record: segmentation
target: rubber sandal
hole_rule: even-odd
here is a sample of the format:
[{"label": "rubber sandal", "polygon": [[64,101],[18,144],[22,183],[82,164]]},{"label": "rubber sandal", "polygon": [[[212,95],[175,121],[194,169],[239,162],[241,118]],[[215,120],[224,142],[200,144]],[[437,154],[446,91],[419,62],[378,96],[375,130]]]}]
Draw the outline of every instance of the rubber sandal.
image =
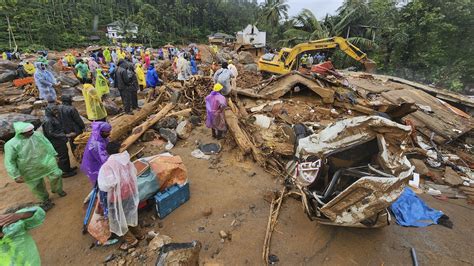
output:
[{"label": "rubber sandal", "polygon": [[126,251],[137,246],[139,244],[139,240],[137,239],[133,244],[125,243],[124,243],[120,245],[119,249],[123,251]]}]

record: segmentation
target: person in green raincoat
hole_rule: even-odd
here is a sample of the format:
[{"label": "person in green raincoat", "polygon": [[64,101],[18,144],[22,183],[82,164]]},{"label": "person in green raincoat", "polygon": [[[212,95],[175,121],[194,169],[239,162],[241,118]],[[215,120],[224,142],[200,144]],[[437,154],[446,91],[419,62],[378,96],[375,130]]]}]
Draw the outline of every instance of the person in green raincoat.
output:
[{"label": "person in green raincoat", "polygon": [[0,215],[0,226],[1,230],[0,235],[0,266],[21,265],[41,265],[40,257],[35,243],[32,237],[28,233],[29,230],[39,226],[42,224],[45,218],[45,211],[38,207],[30,207],[19,210],[15,213],[11,213]]},{"label": "person in green raincoat", "polygon": [[111,53],[109,49],[108,48],[107,46],[103,52],[104,57],[107,64],[109,64],[112,60]]},{"label": "person in green raincoat", "polygon": [[21,122],[15,122],[13,125],[15,132],[15,136],[4,144],[4,160],[5,168],[9,176],[14,179],[16,183],[25,183],[36,197],[42,202],[42,207],[47,211],[55,205],[50,201],[48,192],[45,185],[44,178],[48,176],[50,183],[52,192],[57,194],[61,197],[68,195],[63,191],[62,184],[62,172],[57,163],[56,158],[57,153],[51,143],[42,133],[34,131],[34,127],[31,123]]},{"label": "person in green raincoat", "polygon": [[99,97],[101,97],[106,94],[109,94],[110,92],[108,81],[106,77],[102,74],[102,69],[96,69],[96,77],[95,88],[96,88],[99,95]]},{"label": "person in green raincoat", "polygon": [[83,88],[82,90],[84,98],[87,116],[89,120],[94,121],[106,121],[107,113],[102,101],[101,96],[96,88],[90,84],[83,84]]}]

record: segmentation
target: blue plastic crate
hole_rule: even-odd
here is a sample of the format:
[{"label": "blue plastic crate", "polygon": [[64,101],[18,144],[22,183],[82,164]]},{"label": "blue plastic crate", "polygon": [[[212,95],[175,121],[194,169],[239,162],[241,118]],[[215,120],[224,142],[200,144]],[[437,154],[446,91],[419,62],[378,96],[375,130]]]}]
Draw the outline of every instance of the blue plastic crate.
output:
[{"label": "blue plastic crate", "polygon": [[176,184],[172,186],[161,192],[159,192],[154,196],[156,207],[157,213],[159,218],[162,219],[172,212],[187,201],[189,200],[190,196],[189,183],[184,184],[186,185],[180,186]]}]

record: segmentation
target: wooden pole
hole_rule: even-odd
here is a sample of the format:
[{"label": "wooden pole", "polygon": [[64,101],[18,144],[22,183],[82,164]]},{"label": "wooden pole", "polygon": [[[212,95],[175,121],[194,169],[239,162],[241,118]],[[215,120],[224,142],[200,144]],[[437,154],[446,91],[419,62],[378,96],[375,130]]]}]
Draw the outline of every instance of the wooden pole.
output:
[{"label": "wooden pole", "polygon": [[169,111],[175,107],[175,103],[168,103],[164,108],[160,110],[160,112],[154,116],[150,118],[138,126],[133,129],[131,134],[128,138],[123,141],[121,147],[120,152],[124,151],[143,135],[146,130],[156,123],[166,115]]}]

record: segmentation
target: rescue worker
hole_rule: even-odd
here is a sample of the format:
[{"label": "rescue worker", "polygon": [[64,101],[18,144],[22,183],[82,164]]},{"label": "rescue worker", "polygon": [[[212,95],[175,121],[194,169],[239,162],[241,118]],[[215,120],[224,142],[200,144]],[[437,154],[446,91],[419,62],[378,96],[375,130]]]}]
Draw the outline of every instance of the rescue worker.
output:
[{"label": "rescue worker", "polygon": [[229,95],[232,89],[230,82],[230,81],[233,77],[233,76],[232,72],[228,69],[228,64],[227,62],[223,62],[220,69],[215,72],[213,79],[215,84],[220,83],[223,87],[221,92],[219,93],[225,96]]},{"label": "rescue worker", "polygon": [[229,60],[228,64],[228,68],[232,73],[233,77],[231,79],[231,85],[232,89],[236,89],[237,80],[238,72],[237,68],[236,67],[233,63],[232,60]]},{"label": "rescue worker", "polygon": [[68,195],[63,191],[62,184],[62,170],[57,166],[56,157],[57,153],[52,145],[46,137],[39,132],[34,132],[34,127],[31,123],[19,122],[15,122],[13,126],[15,130],[15,136],[4,144],[4,162],[6,171],[10,177],[14,179],[16,183],[25,183],[31,191],[41,202],[41,206],[46,212],[54,206],[49,198],[49,194],[45,185],[44,178],[48,177],[52,192],[57,194],[61,197]]},{"label": "rescue worker", "polygon": [[135,72],[140,90],[142,90],[146,87],[146,83],[145,74],[141,64],[139,63],[138,62],[135,66]]},{"label": "rescue worker", "polygon": [[3,52],[2,55],[2,59],[4,60],[8,60],[8,57],[6,52]]},{"label": "rescue worker", "polygon": [[81,81],[82,84],[89,83],[91,83],[89,76],[90,74],[88,65],[84,63],[85,62],[81,59],[80,59],[75,67],[76,73],[77,78]]},{"label": "rescue worker", "polygon": [[[62,104],[58,106],[61,122],[64,128],[64,132],[67,134],[71,133],[75,133],[76,136],[82,134],[85,128],[85,125],[79,113],[76,108],[72,104],[72,96],[68,95],[62,95],[61,100]],[[72,151],[75,152],[76,146],[74,143],[74,137],[69,138],[69,143]]]},{"label": "rescue worker", "polygon": [[67,146],[68,138],[72,138],[76,136],[76,133],[72,132],[66,134],[63,125],[61,122],[59,108],[55,105],[50,105],[46,107],[45,114],[45,121],[43,125],[43,131],[45,136],[51,143],[56,151],[58,155],[58,167],[63,171],[62,177],[65,178],[73,176],[77,174],[77,167],[71,168],[70,164],[68,148]]},{"label": "rescue worker", "polygon": [[82,90],[84,98],[87,116],[90,121],[105,121],[107,114],[106,110],[103,104],[100,93],[97,90],[92,84],[87,83],[83,85],[83,90]]},{"label": "rescue worker", "polygon": [[198,74],[198,70],[195,58],[192,55],[190,62],[191,69],[191,73],[192,75],[196,75]]},{"label": "rescue worker", "polygon": [[26,61],[24,65],[22,66],[24,66],[24,70],[26,71],[28,75],[33,76],[36,70],[35,66],[30,62],[28,61]]},{"label": "rescue worker", "polygon": [[109,156],[106,150],[106,147],[109,142],[109,138],[112,128],[110,124],[106,122],[93,122],[91,126],[92,130],[91,135],[86,145],[80,169],[88,176],[90,182],[93,187],[96,185],[99,172],[100,168],[107,160]]},{"label": "rescue worker", "polygon": [[301,64],[303,68],[308,68],[309,61],[308,59],[308,55],[306,54],[304,54],[301,59]]},{"label": "rescue worker", "polygon": [[224,88],[221,83],[216,83],[213,88],[213,91],[205,98],[206,106],[206,111],[207,115],[206,120],[206,126],[212,130],[212,136],[218,139],[222,138],[225,133],[227,128],[224,116],[224,109],[228,106],[225,97],[219,92]]},{"label": "rescue worker", "polygon": [[112,59],[110,49],[109,51],[108,47],[106,47],[103,52],[103,55],[106,63],[108,64],[110,63]]},{"label": "rescue worker", "polygon": [[146,70],[150,65],[150,53],[151,52],[147,51],[145,53],[144,59],[143,59]]},{"label": "rescue worker", "polygon": [[111,142],[106,145],[106,150],[109,155],[108,159],[100,168],[98,176],[98,186],[101,191],[107,193],[107,212],[110,231],[118,236],[123,236],[126,240],[119,248],[125,251],[138,245],[140,239],[144,238],[139,236],[139,232],[137,227],[138,223],[138,208],[139,198],[137,182],[137,171],[134,165],[130,160],[130,154],[126,151],[120,153],[120,143],[115,142]]},{"label": "rescue worker", "polygon": [[122,100],[124,107],[125,113],[130,115],[134,113],[132,113],[132,108],[138,108],[137,98],[137,94],[135,86],[136,78],[135,72],[130,67],[131,64],[124,60],[119,60],[118,67],[116,71],[116,85],[119,90]]},{"label": "rescue worker", "polygon": [[156,88],[157,85],[160,85],[161,81],[160,80],[157,72],[155,68],[153,62],[148,69],[147,71],[146,78],[146,86],[149,88]]},{"label": "rescue worker", "polygon": [[97,70],[96,68],[96,73],[95,88],[96,88],[100,98],[102,96],[110,93],[109,85],[108,82],[107,78],[103,75],[102,70],[103,69],[98,68]]},{"label": "rescue worker", "polygon": [[28,232],[30,230],[41,225],[45,218],[45,211],[39,207],[35,206],[33,207],[24,208],[13,213],[9,213],[0,215],[0,226],[1,230],[0,235],[0,265],[41,265],[41,261],[37,247],[34,240]]},{"label": "rescue worker", "polygon": [[39,98],[47,101],[51,103],[56,101],[56,92],[53,86],[57,86],[60,84],[56,80],[53,75],[50,71],[46,69],[46,65],[44,63],[36,62],[36,70],[34,75],[35,83],[38,89],[39,93]]}]

